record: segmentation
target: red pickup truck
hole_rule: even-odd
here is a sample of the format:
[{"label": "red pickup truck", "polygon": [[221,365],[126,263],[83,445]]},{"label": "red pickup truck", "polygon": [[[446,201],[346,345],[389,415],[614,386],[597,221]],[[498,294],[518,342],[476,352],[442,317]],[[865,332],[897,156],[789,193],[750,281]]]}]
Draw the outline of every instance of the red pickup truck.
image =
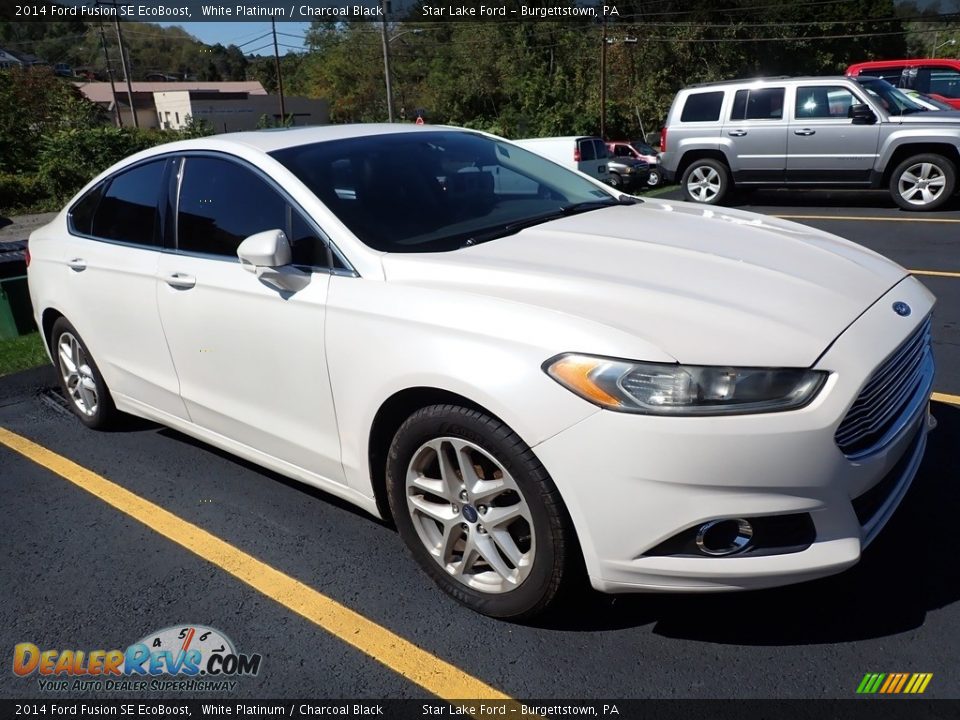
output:
[{"label": "red pickup truck", "polygon": [[868,76],[879,77],[900,88],[915,90],[960,109],[960,59],[919,59],[872,61],[853,64],[848,67],[845,74],[849,76]]}]

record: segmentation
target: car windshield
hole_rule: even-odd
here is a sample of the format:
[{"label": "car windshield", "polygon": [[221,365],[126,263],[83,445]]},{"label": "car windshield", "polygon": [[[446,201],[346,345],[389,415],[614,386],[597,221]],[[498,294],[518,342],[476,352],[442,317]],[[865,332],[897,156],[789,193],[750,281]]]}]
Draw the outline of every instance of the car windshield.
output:
[{"label": "car windshield", "polygon": [[621,199],[576,173],[514,145],[471,132],[441,130],[383,134],[295,146],[270,153],[299,178],[362,242],[376,250],[405,253],[446,251],[510,235],[526,227],[571,214],[634,201]]},{"label": "car windshield", "polygon": [[862,77],[857,79],[860,85],[872,96],[875,101],[879,102],[890,115],[895,116],[906,115],[919,112],[927,112],[928,110],[886,81],[879,78]]},{"label": "car windshield", "polygon": [[643,155],[653,155],[657,154],[653,147],[648,144],[635,141],[629,144],[640,154]]}]

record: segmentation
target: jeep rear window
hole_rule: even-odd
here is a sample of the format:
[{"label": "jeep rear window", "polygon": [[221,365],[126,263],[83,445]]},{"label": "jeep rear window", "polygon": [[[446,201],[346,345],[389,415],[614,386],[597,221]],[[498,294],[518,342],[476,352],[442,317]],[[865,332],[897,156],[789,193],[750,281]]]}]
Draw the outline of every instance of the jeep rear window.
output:
[{"label": "jeep rear window", "polygon": [[719,120],[723,98],[723,91],[696,93],[688,95],[680,118],[681,122],[706,122]]}]

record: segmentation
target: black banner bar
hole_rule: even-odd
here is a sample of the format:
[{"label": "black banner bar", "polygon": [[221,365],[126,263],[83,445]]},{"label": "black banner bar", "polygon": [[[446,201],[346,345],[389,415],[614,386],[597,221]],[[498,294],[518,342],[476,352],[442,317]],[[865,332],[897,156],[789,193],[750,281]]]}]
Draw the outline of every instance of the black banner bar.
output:
[{"label": "black banner bar", "polygon": [[494,701],[388,700],[295,700],[179,699],[163,700],[141,699],[68,699],[0,700],[0,718],[107,717],[189,718],[371,718],[376,717],[403,720],[418,718],[613,718],[621,720],[960,720],[960,700],[939,700],[898,697],[871,697],[846,700],[557,700]]}]

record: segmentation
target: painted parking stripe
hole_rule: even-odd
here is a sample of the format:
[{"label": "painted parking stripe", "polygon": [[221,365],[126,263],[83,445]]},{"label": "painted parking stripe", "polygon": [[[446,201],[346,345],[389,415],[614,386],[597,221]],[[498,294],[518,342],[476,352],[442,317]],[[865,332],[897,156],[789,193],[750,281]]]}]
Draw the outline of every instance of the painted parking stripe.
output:
[{"label": "painted parking stripe", "polygon": [[513,702],[512,698],[347,607],[259,560],[197,526],[60,455],[0,426],[0,443],[67,480],[203,559],[217,566],[244,583],[343,641],[436,696],[445,700],[471,699]]},{"label": "painted parking stripe", "polygon": [[949,404],[960,405],[960,395],[956,395],[934,392],[930,395],[932,400]]},{"label": "painted parking stripe", "polygon": [[794,220],[823,220],[856,221],[897,222],[910,223],[930,223],[953,224],[960,224],[960,219],[956,218],[916,218],[869,216],[814,215],[802,214],[774,214],[771,216],[783,219]]}]

